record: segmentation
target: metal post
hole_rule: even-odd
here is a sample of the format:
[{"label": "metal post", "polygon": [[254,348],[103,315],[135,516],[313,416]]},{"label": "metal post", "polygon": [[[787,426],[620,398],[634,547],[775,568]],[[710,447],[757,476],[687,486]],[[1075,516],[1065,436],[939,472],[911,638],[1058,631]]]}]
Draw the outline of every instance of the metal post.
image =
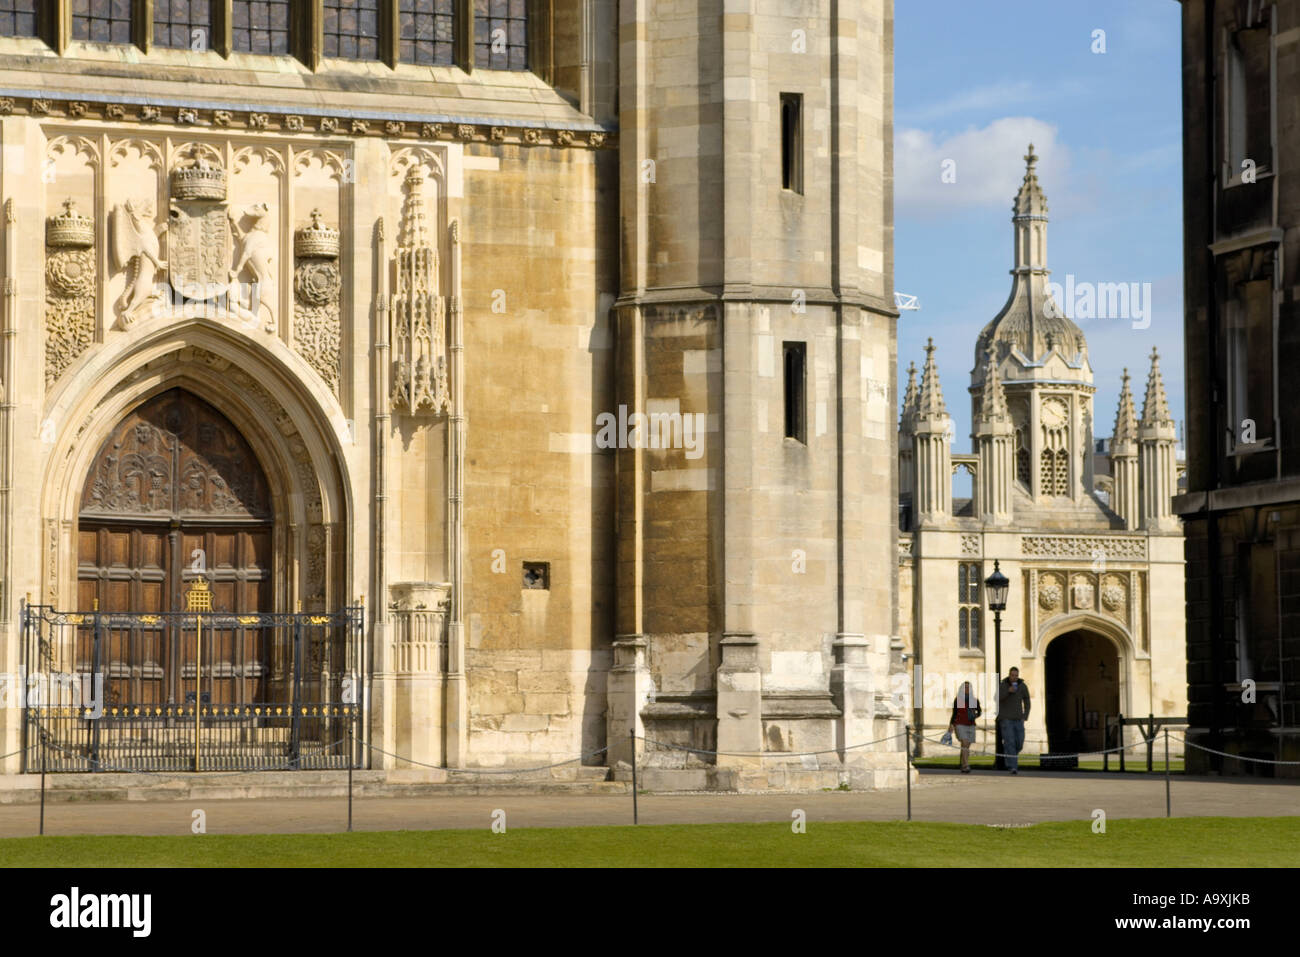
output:
[{"label": "metal post", "polygon": [[201,733],[201,706],[202,622],[201,611],[213,611],[212,594],[206,578],[196,578],[186,593],[186,611],[195,613],[196,617],[195,695],[194,702],[194,727],[195,731],[194,754],[194,770],[197,774],[201,769],[200,745]]},{"label": "metal post", "polygon": [[1147,770],[1149,774],[1153,771],[1153,756],[1154,736],[1156,732],[1156,727],[1153,714],[1149,712],[1149,717],[1148,726],[1145,734],[1147,746]]},{"label": "metal post", "polygon": [[41,755],[41,782],[39,834],[44,836],[45,804],[46,764],[46,738],[43,726],[38,726],[38,734],[40,739]]},{"label": "metal post", "polygon": [[1000,711],[1000,686],[1002,679],[1001,641],[1001,611],[995,611],[995,667],[997,675],[994,692],[995,704],[995,753],[994,770],[1006,770],[1000,715],[996,712]]},{"label": "metal post", "polygon": [[910,748],[910,732],[911,728],[910,724],[905,724],[905,745],[904,749],[905,763],[905,785],[907,797],[907,820],[912,821],[912,810],[910,784],[910,771],[911,767]]},{"label": "metal post", "polygon": [[1165,728],[1165,817],[1168,818],[1174,817],[1174,813],[1173,798],[1170,798],[1169,789],[1169,728]]},{"label": "metal post", "polygon": [[290,762],[294,770],[299,770],[300,728],[300,707],[301,681],[303,668],[302,651],[301,607],[299,605],[299,613],[293,616],[293,626],[293,682],[291,720],[291,739]]},{"label": "metal post", "polygon": [[634,817],[634,825],[638,824],[639,819],[638,810],[637,781],[637,770],[636,739],[634,728],[630,733],[632,774],[632,790]]},{"label": "metal post", "polygon": [[353,766],[354,762],[352,725],[354,716],[350,716],[347,723],[348,741],[348,818],[347,831],[351,832],[353,828]]},{"label": "metal post", "polygon": [[[96,597],[93,601],[94,618],[93,632],[91,687],[92,705],[98,705],[102,717],[103,707],[103,701],[93,701],[94,689],[95,678],[100,674],[101,660],[102,623],[99,611],[99,601]],[[91,771],[99,771],[99,721],[93,717],[94,706],[91,710],[91,720],[95,723],[91,724]]]},{"label": "metal post", "polygon": [[197,773],[201,770],[200,745],[201,728],[200,723],[201,687],[202,626],[202,617],[200,613],[196,617],[196,654],[195,663],[196,667],[195,682],[194,722],[195,732],[194,769]]},{"label": "metal post", "polygon": [[1109,714],[1104,712],[1102,725],[1103,729],[1103,773],[1109,770],[1110,743],[1109,732]]},{"label": "metal post", "polygon": [[1119,772],[1125,772],[1125,761],[1126,749],[1123,742],[1124,732],[1123,733],[1124,723],[1123,714],[1119,714],[1117,723],[1119,739],[1117,743],[1119,758]]}]

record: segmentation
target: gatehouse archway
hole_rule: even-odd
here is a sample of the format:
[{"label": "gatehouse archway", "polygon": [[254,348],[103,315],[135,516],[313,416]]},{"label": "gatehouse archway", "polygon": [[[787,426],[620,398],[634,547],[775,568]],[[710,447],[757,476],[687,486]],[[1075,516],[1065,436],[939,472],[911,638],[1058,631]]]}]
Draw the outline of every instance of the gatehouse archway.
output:
[{"label": "gatehouse archway", "polygon": [[1121,697],[1121,662],[1114,642],[1100,634],[1081,628],[1058,635],[1047,646],[1045,656],[1045,718],[1049,751],[1054,754],[1098,751],[1104,748],[1105,718],[1119,713]]}]

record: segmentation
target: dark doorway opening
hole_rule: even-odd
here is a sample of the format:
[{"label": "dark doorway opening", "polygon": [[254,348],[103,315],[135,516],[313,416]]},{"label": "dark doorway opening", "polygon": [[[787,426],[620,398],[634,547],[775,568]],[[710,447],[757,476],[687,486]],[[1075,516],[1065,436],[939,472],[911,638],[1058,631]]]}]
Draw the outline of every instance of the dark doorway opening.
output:
[{"label": "dark doorway opening", "polygon": [[1049,750],[1054,754],[1102,750],[1104,746],[1105,717],[1119,713],[1119,659],[1113,643],[1104,637],[1087,631],[1079,630],[1056,637],[1047,648],[1045,666],[1046,679],[1045,698]]}]

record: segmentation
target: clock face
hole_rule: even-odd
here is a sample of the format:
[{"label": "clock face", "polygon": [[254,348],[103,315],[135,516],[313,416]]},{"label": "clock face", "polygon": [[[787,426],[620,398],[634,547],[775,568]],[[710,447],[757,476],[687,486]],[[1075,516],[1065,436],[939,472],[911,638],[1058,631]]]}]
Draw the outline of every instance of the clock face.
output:
[{"label": "clock face", "polygon": [[1066,423],[1067,412],[1064,406],[1058,402],[1046,402],[1041,408],[1040,417],[1043,424],[1049,428],[1058,428]]}]

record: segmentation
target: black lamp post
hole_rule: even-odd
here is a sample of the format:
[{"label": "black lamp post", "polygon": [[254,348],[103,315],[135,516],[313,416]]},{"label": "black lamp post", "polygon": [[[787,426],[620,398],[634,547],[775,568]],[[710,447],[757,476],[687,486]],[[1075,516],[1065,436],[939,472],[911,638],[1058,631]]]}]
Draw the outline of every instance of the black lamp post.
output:
[{"label": "black lamp post", "polygon": [[[997,676],[994,692],[994,704],[997,705],[1000,694],[1000,685],[1002,678],[1001,651],[1001,614],[1005,609],[1010,580],[1000,572],[999,562],[995,560],[994,572],[984,581],[989,608],[995,613],[995,667]],[[996,751],[994,768],[998,770],[1005,770],[1005,763],[1001,727],[995,712],[995,745]]]}]

